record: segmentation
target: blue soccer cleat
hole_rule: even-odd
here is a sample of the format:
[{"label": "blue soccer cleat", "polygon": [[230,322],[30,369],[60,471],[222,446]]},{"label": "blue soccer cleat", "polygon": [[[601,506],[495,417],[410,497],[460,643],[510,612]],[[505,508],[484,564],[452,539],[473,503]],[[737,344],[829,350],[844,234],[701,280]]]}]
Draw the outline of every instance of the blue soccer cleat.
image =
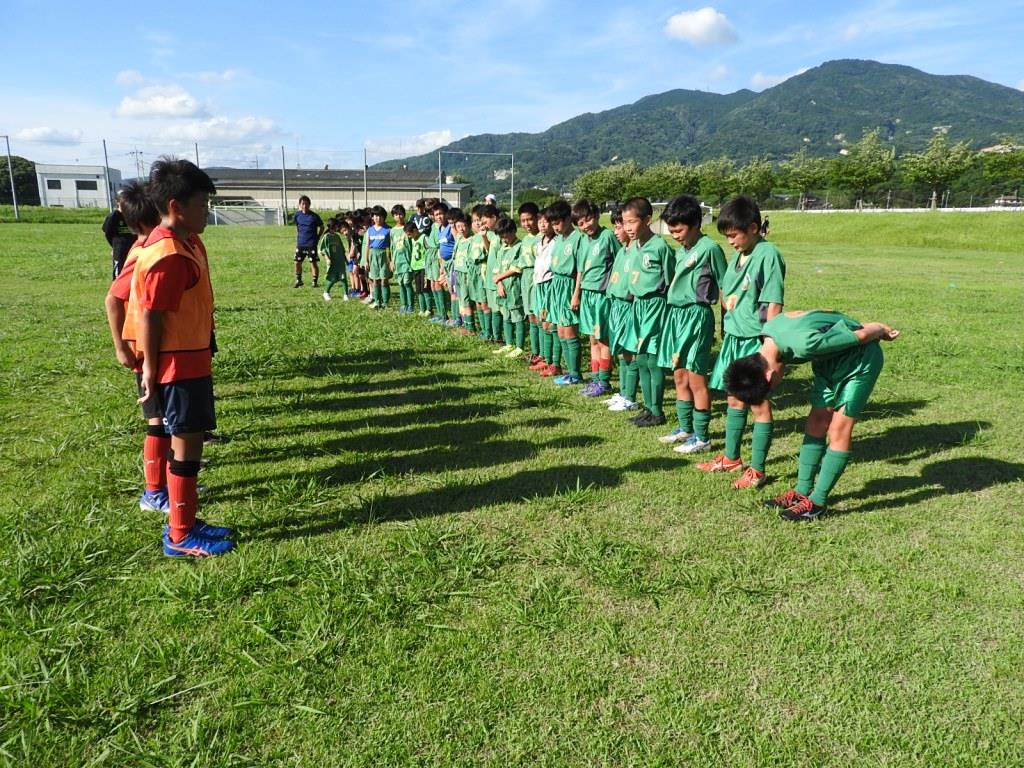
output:
[{"label": "blue soccer cleat", "polygon": [[160,512],[166,514],[169,512],[169,501],[168,494],[166,489],[159,489],[155,491],[145,490],[139,500],[139,507],[141,511]]},{"label": "blue soccer cleat", "polygon": [[169,528],[165,528],[163,536],[163,550],[165,555],[169,557],[188,557],[201,558],[214,556],[226,553],[232,550],[236,544],[229,539],[216,539],[204,537],[197,534],[194,527],[181,542],[172,542],[169,536]]}]

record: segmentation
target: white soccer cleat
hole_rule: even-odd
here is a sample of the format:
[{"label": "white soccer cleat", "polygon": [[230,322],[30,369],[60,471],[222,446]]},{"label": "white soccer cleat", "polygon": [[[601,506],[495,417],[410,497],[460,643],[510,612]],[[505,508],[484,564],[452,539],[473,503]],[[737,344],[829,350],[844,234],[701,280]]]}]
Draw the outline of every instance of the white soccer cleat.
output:
[{"label": "white soccer cleat", "polygon": [[612,403],[607,409],[612,412],[621,412],[635,410],[639,405],[635,402],[625,398],[621,398],[618,402]]}]

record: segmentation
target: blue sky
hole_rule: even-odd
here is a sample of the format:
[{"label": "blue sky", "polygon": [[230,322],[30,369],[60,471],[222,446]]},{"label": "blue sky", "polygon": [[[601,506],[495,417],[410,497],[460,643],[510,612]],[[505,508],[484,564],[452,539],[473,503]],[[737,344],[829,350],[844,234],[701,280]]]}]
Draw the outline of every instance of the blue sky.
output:
[{"label": "blue sky", "polygon": [[0,51],[0,133],[10,135],[13,152],[40,162],[102,163],[101,139],[107,139],[111,164],[134,176],[137,150],[146,164],[164,151],[191,155],[197,142],[202,164],[279,167],[284,144],[289,167],[360,167],[364,148],[370,162],[423,152],[472,133],[536,132],[581,113],[600,111],[676,87],[730,93],[743,87],[760,91],[808,68],[836,58],[862,58],[912,66],[934,74],[967,74],[1024,90],[1024,0],[997,2],[853,2],[842,5],[781,1],[692,3],[656,0],[640,2],[513,0],[468,3],[428,0],[363,4],[356,15],[352,4],[314,2],[272,5],[182,1],[153,5],[4,1],[2,17],[6,33]]}]

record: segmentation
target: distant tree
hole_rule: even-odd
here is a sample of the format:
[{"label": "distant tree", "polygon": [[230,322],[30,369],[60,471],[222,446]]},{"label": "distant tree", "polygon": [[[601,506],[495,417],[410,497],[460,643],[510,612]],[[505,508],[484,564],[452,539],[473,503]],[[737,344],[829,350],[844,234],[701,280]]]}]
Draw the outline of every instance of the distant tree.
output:
[{"label": "distant tree", "polygon": [[736,167],[735,162],[727,157],[722,157],[701,163],[697,168],[700,180],[700,195],[704,198],[714,200],[716,204],[721,204],[726,196],[735,191],[736,187]]},{"label": "distant tree", "polygon": [[947,189],[951,183],[967,171],[974,161],[974,155],[965,140],[949,147],[945,134],[938,134],[931,139],[927,147],[923,152],[909,154],[900,159],[900,163],[903,174],[908,181],[928,187],[931,191],[931,207],[935,209],[940,191]]},{"label": "distant tree", "polygon": [[532,202],[542,209],[559,199],[558,195],[548,190],[532,188],[517,193],[516,198],[517,205],[528,202]]},{"label": "distant tree", "polygon": [[683,165],[677,162],[663,162],[647,167],[634,179],[628,184],[624,192],[626,198],[638,196],[647,197],[654,200],[667,200],[684,193],[697,194],[700,186],[700,177],[696,167]]},{"label": "distant tree", "polygon": [[782,181],[785,185],[796,189],[800,192],[799,207],[803,211],[808,194],[824,186],[827,182],[829,174],[828,162],[824,158],[812,157],[805,145],[789,160],[782,163],[779,170]]},{"label": "distant tree", "polygon": [[734,176],[734,183],[737,192],[748,195],[759,201],[765,201],[770,197],[775,181],[775,171],[772,163],[765,158],[756,158],[738,169]]},{"label": "distant tree", "polygon": [[883,142],[879,128],[864,133],[859,141],[848,149],[847,153],[834,160],[831,166],[831,177],[834,184],[839,188],[848,190],[854,194],[860,206],[869,189],[890,179],[895,171],[894,149]]},{"label": "distant tree", "polygon": [[[16,194],[19,205],[40,205],[40,200],[34,162],[20,156],[12,155],[11,162],[13,170]],[[0,204],[12,204],[11,186],[6,157],[0,157]]]},{"label": "distant tree", "polygon": [[626,188],[640,175],[640,168],[633,160],[620,164],[604,166],[595,170],[584,173],[577,178],[573,185],[574,197],[578,199],[587,198],[600,205],[609,201],[620,201],[626,198]]},{"label": "distant tree", "polygon": [[983,167],[986,178],[995,181],[1012,184],[1014,188],[1014,194],[1019,196],[1021,183],[1024,179],[1024,146],[1012,138],[1006,137],[1001,142],[1002,151],[985,152]]}]

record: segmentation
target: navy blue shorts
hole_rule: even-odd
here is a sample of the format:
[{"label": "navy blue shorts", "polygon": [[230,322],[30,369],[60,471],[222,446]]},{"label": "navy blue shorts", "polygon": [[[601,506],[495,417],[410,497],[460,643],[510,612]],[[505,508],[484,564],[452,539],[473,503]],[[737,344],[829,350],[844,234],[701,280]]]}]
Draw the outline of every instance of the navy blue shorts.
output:
[{"label": "navy blue shorts", "polygon": [[[143,417],[148,420],[154,418],[162,418],[163,414],[161,409],[160,398],[152,398],[141,406]],[[139,397],[143,395],[141,385],[142,377],[141,373],[136,372],[136,380]]]},{"label": "navy blue shorts", "polygon": [[164,427],[170,435],[174,435],[209,431],[216,429],[212,376],[185,380],[159,385]]}]

